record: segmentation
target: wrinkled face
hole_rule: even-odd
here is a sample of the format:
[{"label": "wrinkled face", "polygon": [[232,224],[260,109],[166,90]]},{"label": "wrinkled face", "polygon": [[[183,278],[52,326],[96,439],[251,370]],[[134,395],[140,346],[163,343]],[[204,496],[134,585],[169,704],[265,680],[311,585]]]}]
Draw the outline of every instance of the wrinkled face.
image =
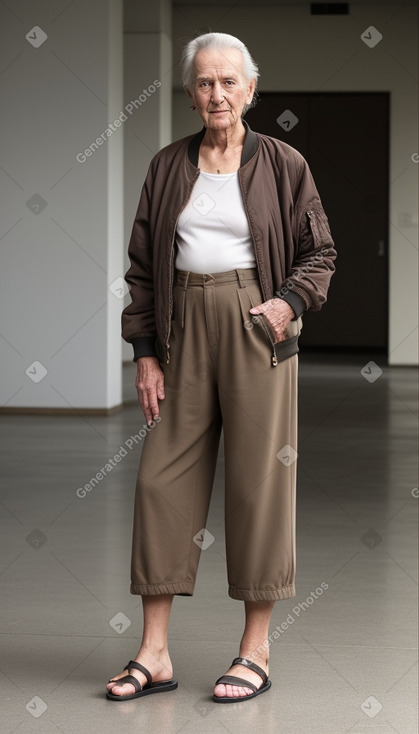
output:
[{"label": "wrinkled face", "polygon": [[242,53],[239,49],[231,48],[222,50],[214,49],[202,49],[196,54],[194,62],[194,86],[189,92],[205,126],[210,129],[222,131],[234,127],[241,119],[242,112],[245,105],[251,102],[255,87],[255,80],[247,81],[244,74]]}]

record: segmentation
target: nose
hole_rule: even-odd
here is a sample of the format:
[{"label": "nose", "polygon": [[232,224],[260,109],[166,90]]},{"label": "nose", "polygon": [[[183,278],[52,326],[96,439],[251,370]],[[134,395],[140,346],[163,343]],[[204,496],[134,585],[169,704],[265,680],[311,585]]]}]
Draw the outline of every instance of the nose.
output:
[{"label": "nose", "polygon": [[214,84],[212,89],[211,100],[215,105],[220,105],[223,101],[224,97],[222,87],[221,85],[217,80]]}]

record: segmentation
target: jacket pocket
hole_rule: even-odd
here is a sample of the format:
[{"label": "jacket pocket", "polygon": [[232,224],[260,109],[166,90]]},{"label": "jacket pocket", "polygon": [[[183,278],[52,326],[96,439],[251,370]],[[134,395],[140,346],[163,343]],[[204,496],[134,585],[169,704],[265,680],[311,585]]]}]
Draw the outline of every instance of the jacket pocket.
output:
[{"label": "jacket pocket", "polygon": [[319,248],[326,243],[330,243],[332,239],[327,217],[323,210],[316,207],[313,207],[306,212],[310,228],[314,241],[316,247]]},{"label": "jacket pocket", "polygon": [[271,363],[273,367],[298,352],[298,338],[302,328],[302,321],[301,317],[289,323],[286,328],[287,339],[279,342],[275,341],[275,333],[268,319],[264,314],[255,315],[249,314],[249,308],[256,307],[262,303],[262,296],[258,285],[252,285],[244,288],[238,288],[238,295],[244,321],[244,328],[248,330],[255,328],[260,329],[268,346],[270,347],[271,353]]}]

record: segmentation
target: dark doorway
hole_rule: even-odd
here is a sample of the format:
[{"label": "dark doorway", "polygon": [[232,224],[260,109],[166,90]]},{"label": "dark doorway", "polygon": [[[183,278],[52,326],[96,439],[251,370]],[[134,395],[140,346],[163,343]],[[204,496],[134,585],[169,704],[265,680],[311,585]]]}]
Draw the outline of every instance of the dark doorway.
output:
[{"label": "dark doorway", "polygon": [[301,340],[301,346],[340,348],[372,347],[387,350],[388,338],[388,206],[389,93],[333,93],[260,93],[259,103],[245,115],[251,129],[280,139],[299,150],[309,163],[327,215],[338,253],[336,272],[333,277],[328,300],[320,312],[305,314]]}]

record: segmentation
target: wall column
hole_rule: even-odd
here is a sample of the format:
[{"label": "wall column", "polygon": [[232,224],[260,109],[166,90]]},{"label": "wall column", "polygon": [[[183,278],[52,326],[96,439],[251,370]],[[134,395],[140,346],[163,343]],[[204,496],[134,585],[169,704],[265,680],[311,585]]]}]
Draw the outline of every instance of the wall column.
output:
[{"label": "wall column", "polygon": [[2,162],[0,184],[4,212],[0,227],[0,309],[3,316],[0,334],[2,377],[0,384],[1,411],[110,411],[121,404],[121,343],[119,322],[122,305],[121,278],[123,271],[123,124],[120,117],[123,110],[123,0],[92,0],[88,3],[70,3],[60,11],[46,0],[35,3],[20,3],[16,10],[0,6],[0,25],[3,29],[0,65],[0,91],[3,99]]},{"label": "wall column", "polygon": [[[124,229],[125,271],[130,266],[126,252],[141,190],[151,159],[160,149],[171,142],[172,78],[171,5],[170,0],[158,0],[147,7],[137,3],[125,2],[124,25],[124,104],[134,107],[125,125],[124,160]],[[123,343],[123,360],[132,361],[133,353],[131,345]],[[131,302],[127,294],[125,304]]]}]

